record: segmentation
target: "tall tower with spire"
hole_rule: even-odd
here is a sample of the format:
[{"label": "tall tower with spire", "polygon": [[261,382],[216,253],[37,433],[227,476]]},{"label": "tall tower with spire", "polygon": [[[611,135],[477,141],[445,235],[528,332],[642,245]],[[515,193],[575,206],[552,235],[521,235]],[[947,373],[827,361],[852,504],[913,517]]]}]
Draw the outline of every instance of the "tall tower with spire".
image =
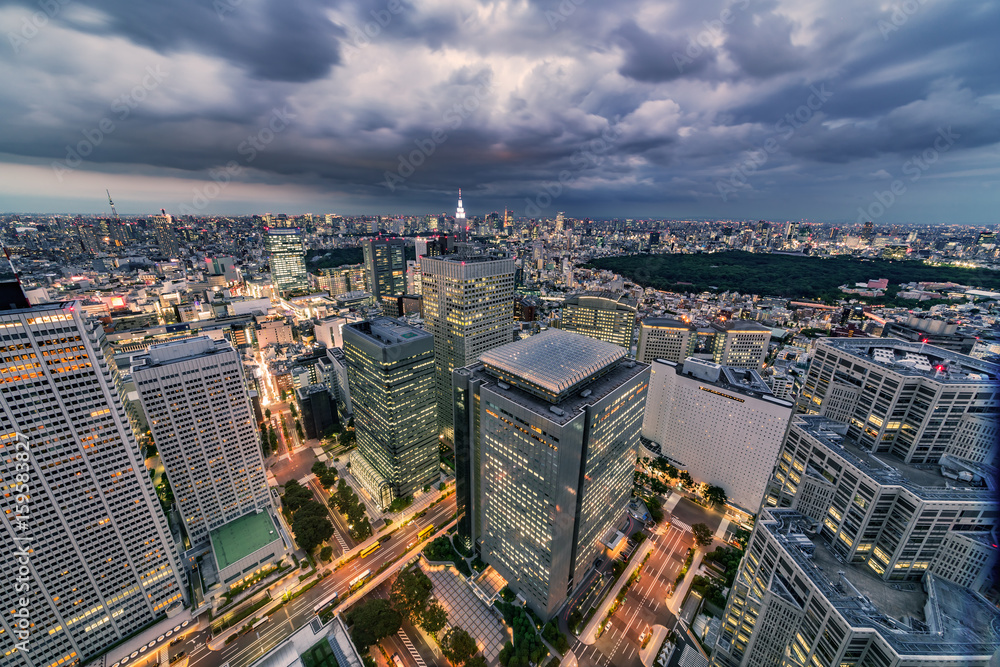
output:
[{"label": "tall tower with spire", "polygon": [[464,231],[466,224],[466,216],[462,201],[461,190],[460,188],[457,207],[455,217],[455,223],[456,231]]}]

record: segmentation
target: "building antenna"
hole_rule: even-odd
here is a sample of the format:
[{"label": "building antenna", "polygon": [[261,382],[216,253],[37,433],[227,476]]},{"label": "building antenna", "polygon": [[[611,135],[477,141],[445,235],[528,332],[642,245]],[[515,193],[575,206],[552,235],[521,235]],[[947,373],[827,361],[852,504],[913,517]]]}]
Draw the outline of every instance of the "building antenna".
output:
[{"label": "building antenna", "polygon": [[121,220],[116,210],[116,207],[107,188],[106,191],[111,210],[116,220]]}]

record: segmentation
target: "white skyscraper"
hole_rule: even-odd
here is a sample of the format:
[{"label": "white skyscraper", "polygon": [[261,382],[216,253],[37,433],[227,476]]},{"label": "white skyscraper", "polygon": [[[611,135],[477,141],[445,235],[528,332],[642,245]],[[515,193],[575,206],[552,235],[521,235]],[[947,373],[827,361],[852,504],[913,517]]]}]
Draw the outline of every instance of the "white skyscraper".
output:
[{"label": "white skyscraper", "polygon": [[228,341],[199,337],[152,346],[147,354],[136,358],[133,377],[191,543],[196,546],[206,543],[212,530],[256,510],[271,508],[258,434],[248,397],[240,358]]},{"label": "white skyscraper", "polygon": [[461,189],[459,189],[458,202],[455,217],[455,229],[458,230],[464,229],[466,225],[466,214],[463,205],[461,194]]},{"label": "white skyscraper", "polygon": [[176,550],[116,388],[116,377],[102,353],[103,327],[85,321],[79,303],[67,302],[28,308],[0,308],[0,508],[0,557],[5,565],[0,576],[0,665],[7,667],[72,667],[88,660],[152,622],[182,610],[185,585]]}]

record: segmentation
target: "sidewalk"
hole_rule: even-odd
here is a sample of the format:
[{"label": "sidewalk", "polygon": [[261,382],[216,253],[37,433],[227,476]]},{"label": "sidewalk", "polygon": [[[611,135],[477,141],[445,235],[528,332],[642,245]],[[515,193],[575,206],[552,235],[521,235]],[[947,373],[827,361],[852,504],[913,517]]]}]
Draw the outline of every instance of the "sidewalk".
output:
[{"label": "sidewalk", "polygon": [[667,604],[668,610],[674,615],[679,617],[679,612],[683,601],[687,594],[697,570],[700,566],[704,557],[704,552],[702,548],[696,547],[695,556],[684,578],[681,583],[677,588]]},{"label": "sidewalk", "polygon": [[616,582],[582,632],[579,637],[579,641],[587,646],[595,643],[597,639],[594,635],[598,626],[603,622],[611,605],[622,588],[652,550],[654,546],[652,539],[645,539],[642,544],[633,554],[630,560],[630,564]]}]

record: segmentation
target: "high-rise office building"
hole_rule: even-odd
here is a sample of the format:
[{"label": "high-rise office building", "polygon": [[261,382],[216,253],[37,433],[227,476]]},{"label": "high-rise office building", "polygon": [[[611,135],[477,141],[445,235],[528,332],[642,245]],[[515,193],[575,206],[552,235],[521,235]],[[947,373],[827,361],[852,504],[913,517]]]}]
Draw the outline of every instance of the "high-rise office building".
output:
[{"label": "high-rise office building", "polygon": [[478,549],[484,562],[492,565],[543,619],[552,617],[598,557],[623,516],[630,497],[638,438],[649,381],[649,367],[626,357],[624,348],[577,334],[554,329],[482,353],[480,363],[454,371],[457,497],[460,536]]},{"label": "high-rise office building", "polygon": [[656,358],[681,364],[691,353],[691,348],[695,337],[695,328],[687,322],[671,318],[648,318],[640,321],[638,344],[636,358],[640,361],[651,364]]},{"label": "high-rise office building", "polygon": [[4,488],[0,528],[0,556],[6,565],[0,579],[0,663],[7,667],[72,667],[83,663],[155,621],[182,610],[186,586],[177,551],[120,398],[117,371],[105,360],[103,326],[87,320],[78,302],[55,303],[29,308],[10,308],[7,304],[24,305],[24,300],[5,296],[0,311],[0,475]]},{"label": "high-rise office building", "polygon": [[172,216],[166,214],[150,216],[150,219],[156,241],[161,253],[166,257],[171,258],[176,258],[179,254],[179,244],[177,234],[173,223]]},{"label": "high-rise office building", "polygon": [[723,365],[760,371],[767,356],[771,333],[769,329],[755,322],[743,320],[734,320],[726,322],[715,322],[706,327],[699,327],[684,321],[671,318],[647,318],[640,323],[639,339],[636,358],[648,364],[657,358],[680,363],[689,357],[704,359]]},{"label": "high-rise office building", "polygon": [[134,359],[132,376],[168,478],[190,542],[193,547],[206,544],[212,531],[247,514],[272,508],[263,463],[259,437],[249,400],[239,355],[228,341],[200,336],[151,346],[147,353]]},{"label": "high-rise office building", "polygon": [[394,498],[406,496],[437,479],[439,462],[436,411],[437,403],[434,372],[434,340],[431,334],[393,319],[383,318],[347,324],[343,329],[344,349],[347,365],[351,400],[356,418],[357,451],[352,457],[352,473],[384,509]]},{"label": "high-rise office building", "polygon": [[376,238],[363,240],[362,244],[367,285],[367,291],[373,295],[376,300],[380,302],[383,296],[392,296],[406,293],[406,274],[405,241],[400,238]]},{"label": "high-rise office building", "polygon": [[997,386],[1000,365],[924,344],[893,339],[830,338],[821,340],[815,352],[798,399],[798,411],[824,415],[848,425],[848,437],[875,454],[889,453],[906,463],[935,465],[944,453],[978,463],[995,464],[998,446],[1000,399]]},{"label": "high-rise office building", "polygon": [[764,506],[789,507],[811,518],[834,553],[866,570],[870,576],[889,581],[919,581],[928,570],[957,583],[986,591],[994,582],[990,559],[995,565],[997,549],[992,543],[969,549],[958,548],[990,536],[998,526],[995,496],[997,485],[992,468],[945,455],[934,468],[912,466],[886,454],[878,455],[865,451],[849,436],[847,425],[816,415],[797,415],[783,442],[764,500]]},{"label": "high-rise office building", "polygon": [[453,437],[452,372],[473,362],[484,352],[510,342],[513,336],[514,259],[506,254],[463,246],[460,253],[424,258],[421,263],[423,312],[427,330],[434,335],[434,358],[437,389],[439,434],[450,443]]},{"label": "high-rise office building", "polygon": [[623,347],[628,351],[631,347],[636,319],[637,301],[624,294],[608,291],[586,292],[568,297],[562,302],[559,327],[563,330],[581,334]]},{"label": "high-rise office building", "polygon": [[756,513],[775,464],[785,430],[793,410],[793,403],[775,398],[756,371],[719,365],[712,362],[689,358],[682,364],[658,359],[652,363],[650,386],[642,429],[643,436],[660,445],[662,454],[670,458],[681,470],[686,469],[695,481],[723,487],[729,501],[750,513]]},{"label": "high-rise office building", "polygon": [[920,585],[891,585],[871,576],[870,568],[844,560],[824,537],[816,535],[812,520],[793,510],[765,508],[758,518],[727,603],[712,663],[716,667],[783,665],[807,665],[816,667],[950,665],[986,667],[995,664],[1000,611],[979,594],[928,572]]},{"label": "high-rise office building", "polygon": [[291,227],[273,227],[265,230],[265,245],[268,253],[272,282],[279,293],[284,295],[289,293],[308,290],[309,285],[305,264],[305,252],[302,233],[302,229]]},{"label": "high-rise office building", "polygon": [[762,369],[768,350],[772,330],[755,322],[746,320],[731,320],[726,322],[712,324],[711,328],[715,330],[713,349],[713,361],[723,365],[755,370]]},{"label": "high-rise office building", "polygon": [[354,291],[364,291],[366,287],[366,276],[364,263],[354,265],[343,265],[338,267],[321,269],[317,282],[321,290],[329,292],[333,296],[344,294]]}]

